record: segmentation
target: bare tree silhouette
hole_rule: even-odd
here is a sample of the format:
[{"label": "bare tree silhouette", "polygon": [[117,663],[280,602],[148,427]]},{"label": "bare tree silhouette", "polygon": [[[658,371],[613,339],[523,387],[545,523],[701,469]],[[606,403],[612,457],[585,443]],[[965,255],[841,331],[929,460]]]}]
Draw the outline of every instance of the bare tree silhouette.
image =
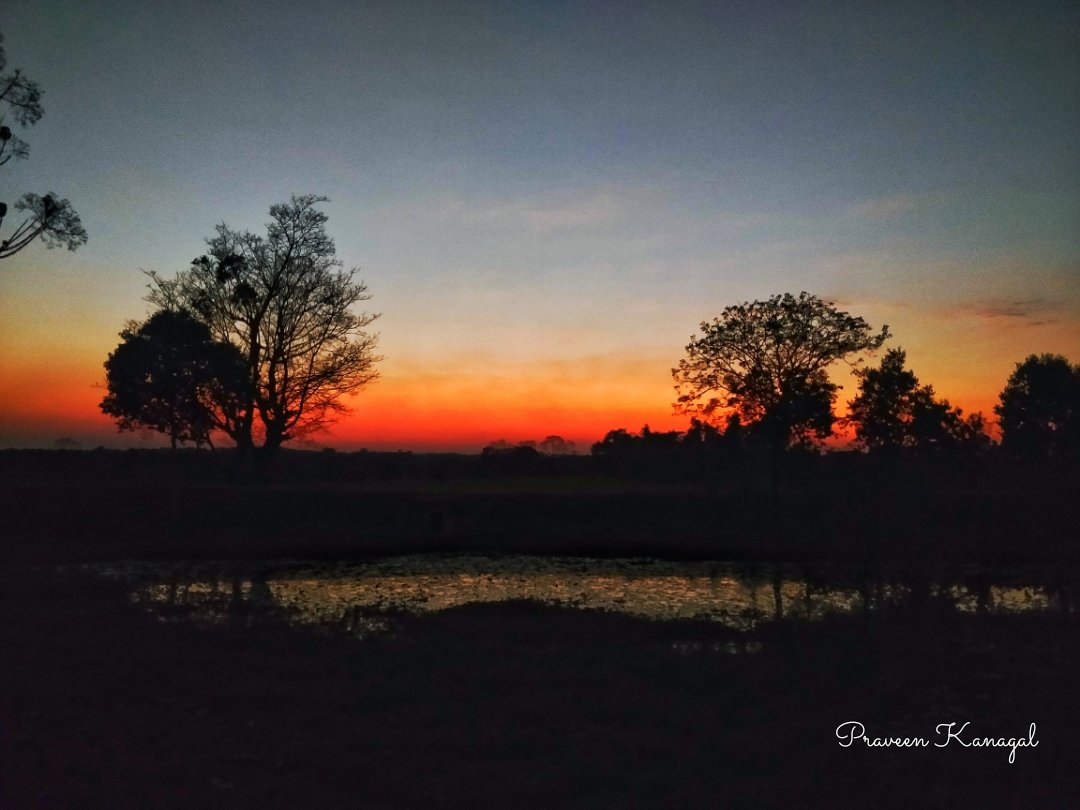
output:
[{"label": "bare tree silhouette", "polygon": [[219,427],[233,439],[242,453],[249,454],[259,446],[262,458],[270,458],[283,443],[325,427],[347,408],[342,400],[377,378],[377,335],[366,331],[378,315],[354,311],[353,306],[371,298],[364,283],[356,279],[356,269],[344,271],[325,227],[328,218],[316,206],[327,198],[307,194],[272,207],[265,237],[219,225],[215,236],[208,239],[209,251],[172,279],[165,279],[152,272],[148,301],[165,309],[187,311],[207,326],[216,340],[234,345],[245,358],[245,389],[233,412],[222,412]]}]

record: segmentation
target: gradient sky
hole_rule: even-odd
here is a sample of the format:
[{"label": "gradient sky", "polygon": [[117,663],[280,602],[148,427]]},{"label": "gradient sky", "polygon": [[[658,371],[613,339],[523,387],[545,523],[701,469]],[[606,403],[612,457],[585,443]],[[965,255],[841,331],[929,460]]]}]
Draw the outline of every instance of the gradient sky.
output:
[{"label": "gradient sky", "polygon": [[199,254],[217,222],[261,232],[270,205],[307,192],[328,195],[329,230],[346,265],[360,267],[380,317],[382,379],[353,401],[354,413],[318,441],[342,448],[477,449],[496,439],[515,441],[557,433],[586,446],[612,428],[684,429],[687,418],[673,416],[671,371],[698,325],[731,303],[805,289],[891,330],[919,378],[964,409],[989,411],[1014,364],[1031,352],[1056,352],[1080,363],[1080,5],[1074,2],[782,3],[398,2],[69,2],[6,0],[1,27],[9,63],[42,84],[46,116],[22,136],[31,143],[30,159],[0,168],[0,199],[53,188],[75,204],[91,237],[76,254],[31,247],[0,265],[0,446],[49,446],[66,435],[88,446],[153,444],[152,437],[118,433],[99,411],[104,361],[126,320],[148,315],[142,269],[173,275]]}]

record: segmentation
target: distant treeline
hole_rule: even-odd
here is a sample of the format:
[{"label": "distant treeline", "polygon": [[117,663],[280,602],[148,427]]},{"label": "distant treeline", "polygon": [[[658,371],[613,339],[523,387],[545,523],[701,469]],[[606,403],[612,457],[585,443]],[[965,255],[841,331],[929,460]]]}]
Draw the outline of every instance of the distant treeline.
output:
[{"label": "distant treeline", "polygon": [[[548,455],[528,446],[500,448],[477,454],[282,450],[265,481],[280,484],[345,485],[366,483],[484,481],[495,482],[534,479],[557,480],[567,487],[607,481],[700,486],[730,490],[767,490],[772,488],[865,491],[901,488],[1000,489],[1059,488],[1080,483],[1080,470],[1072,458],[1022,458],[994,445],[978,453],[958,452],[884,454],[855,451],[790,451],[777,455],[765,447],[693,428],[689,431],[654,432],[645,427],[641,432],[612,431],[586,455]],[[0,450],[0,480],[10,483],[80,481],[121,484],[168,480],[193,484],[250,484],[234,450],[159,449],[99,450]]]}]

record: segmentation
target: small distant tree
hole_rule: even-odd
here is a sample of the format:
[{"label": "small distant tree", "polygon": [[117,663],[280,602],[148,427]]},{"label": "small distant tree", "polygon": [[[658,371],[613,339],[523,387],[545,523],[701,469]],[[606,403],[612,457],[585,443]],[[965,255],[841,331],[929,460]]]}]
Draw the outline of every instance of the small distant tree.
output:
[{"label": "small distant tree", "polygon": [[677,395],[676,410],[714,423],[736,414],[740,427],[763,438],[775,450],[809,444],[829,436],[834,422],[833,405],[839,387],[829,380],[827,369],[834,363],[880,347],[889,336],[887,326],[875,335],[865,320],[837,309],[834,305],[802,291],[797,297],[790,294],[776,295],[764,301],[747,302],[725,308],[719,318],[701,324],[702,335],[693,337],[686,348],[687,356],[672,370]]},{"label": "small distant tree", "polygon": [[591,446],[591,454],[595,456],[615,453],[632,446],[637,443],[639,438],[628,432],[625,428],[609,430],[602,439]]},{"label": "small distant tree", "polygon": [[1032,355],[1017,365],[1000,395],[1000,402],[994,409],[1000,423],[1003,449],[1017,454],[1029,456],[1074,457],[1080,454],[1080,366],[1072,366],[1064,356],[1051,354]]},{"label": "small distant tree", "polygon": [[[40,237],[48,248],[65,247],[72,251],[87,242],[87,234],[77,214],[68,200],[51,192],[43,196],[27,192],[14,205],[14,209],[27,215],[8,237],[0,241],[0,260],[12,256]],[[45,112],[41,104],[41,92],[37,83],[24,76],[19,69],[11,73],[0,73],[0,166],[12,159],[25,159],[29,153],[28,144],[14,133],[9,123],[26,129],[37,123]],[[0,227],[10,211],[7,202],[0,202]],[[7,62],[0,33],[0,72],[4,70]]]},{"label": "small distant tree", "polygon": [[591,450],[592,455],[612,455],[629,452],[637,453],[654,451],[658,449],[662,451],[666,448],[678,449],[683,439],[683,434],[677,431],[667,431],[661,432],[653,431],[648,425],[644,425],[639,434],[631,433],[624,428],[610,430],[601,441],[593,444]]},{"label": "small distant tree", "polygon": [[211,433],[222,426],[228,412],[235,410],[244,385],[244,358],[232,345],[212,340],[209,329],[186,313],[161,310],[141,324],[131,324],[120,333],[123,342],[110,354],[105,366],[108,392],[100,406],[103,412],[115,418],[120,431],[148,429],[167,435],[174,450],[180,444],[191,442],[197,446],[212,444]]},{"label": "small distant tree", "polygon": [[575,443],[558,435],[550,435],[541,440],[537,445],[537,450],[545,455],[573,455],[576,451]]},{"label": "small distant tree", "polygon": [[208,327],[214,340],[234,345],[244,358],[245,380],[235,411],[223,414],[221,429],[233,439],[242,455],[250,455],[261,439],[261,457],[268,460],[283,443],[324,428],[346,409],[343,398],[355,393],[377,377],[377,336],[366,330],[378,315],[355,311],[354,306],[371,298],[364,283],[356,279],[356,270],[344,271],[326,227],[327,216],[316,207],[327,199],[309,194],[272,207],[265,237],[220,225],[208,242],[209,252],[171,280],[152,273],[148,301],[164,309],[187,311]]},{"label": "small distant tree", "polygon": [[854,426],[857,443],[873,452],[896,452],[904,449],[926,451],[937,448],[958,447],[974,450],[986,449],[990,441],[982,415],[977,413],[965,417],[962,409],[951,406],[947,399],[938,399],[932,386],[920,384],[915,374],[906,367],[906,352],[899,348],[887,351],[878,367],[859,369],[854,373],[858,379],[858,395],[848,403],[849,411],[844,423]]}]

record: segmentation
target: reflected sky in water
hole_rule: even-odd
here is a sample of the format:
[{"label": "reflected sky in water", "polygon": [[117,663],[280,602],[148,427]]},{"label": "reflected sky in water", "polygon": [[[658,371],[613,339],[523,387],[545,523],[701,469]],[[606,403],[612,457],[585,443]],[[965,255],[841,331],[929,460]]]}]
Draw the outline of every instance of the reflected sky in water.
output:
[{"label": "reflected sky in water", "polygon": [[253,564],[137,564],[86,567],[94,573],[131,582],[130,600],[164,617],[213,622],[254,620],[257,616],[276,615],[297,623],[336,626],[358,633],[379,629],[387,612],[430,613],[467,604],[526,599],[554,605],[623,613],[652,620],[705,619],[739,630],[751,630],[762,622],[781,618],[815,620],[829,614],[880,610],[891,606],[930,605],[962,612],[995,614],[1040,611],[1076,617],[1077,577],[1042,569],[965,569],[937,573],[934,578],[845,572],[835,568],[625,559],[413,555],[362,562],[284,562]]}]

